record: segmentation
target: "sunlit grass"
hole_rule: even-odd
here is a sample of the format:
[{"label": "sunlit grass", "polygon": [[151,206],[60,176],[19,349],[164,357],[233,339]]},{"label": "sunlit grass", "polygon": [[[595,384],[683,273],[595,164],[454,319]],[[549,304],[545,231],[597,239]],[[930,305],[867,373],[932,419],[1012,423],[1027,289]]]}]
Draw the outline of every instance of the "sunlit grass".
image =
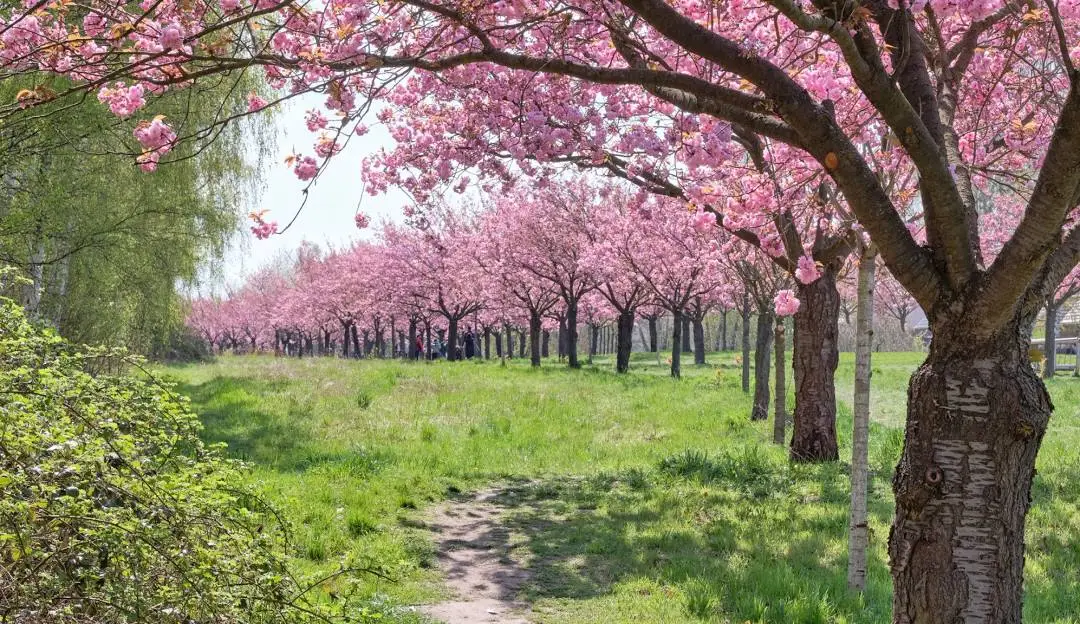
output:
[{"label": "sunlit grass", "polygon": [[[296,565],[310,571],[331,571],[343,563],[381,566],[393,580],[365,576],[364,591],[397,604],[416,604],[444,597],[430,534],[421,526],[427,507],[461,493],[501,484],[514,555],[534,571],[523,593],[541,622],[888,622],[892,598],[885,549],[892,509],[889,479],[901,446],[907,379],[922,354],[874,354],[870,575],[867,593],[855,596],[846,590],[847,465],[791,467],[782,448],[771,445],[771,423],[749,422],[750,399],[741,392],[737,353],[710,354],[706,367],[685,366],[682,382],[667,379],[666,357],[635,353],[633,373],[624,377],[608,372],[610,358],[596,358],[594,366],[571,372],[553,361],[534,371],[518,359],[503,367],[497,362],[427,363],[223,357],[211,364],[167,368],[204,418],[207,439],[227,442],[231,453],[252,463],[254,478],[294,524]],[[1057,408],[1041,457],[1029,525],[1026,621],[1065,624],[1080,610],[1080,515],[1076,506],[1080,496],[1080,381],[1067,376],[1049,383]],[[838,378],[842,455],[848,454],[852,360],[843,355]]]}]

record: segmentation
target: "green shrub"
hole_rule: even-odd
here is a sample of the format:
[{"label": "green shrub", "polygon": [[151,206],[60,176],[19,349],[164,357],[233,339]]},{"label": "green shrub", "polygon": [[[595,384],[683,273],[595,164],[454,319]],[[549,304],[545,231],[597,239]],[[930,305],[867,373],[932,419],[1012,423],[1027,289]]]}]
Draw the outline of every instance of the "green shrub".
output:
[{"label": "green shrub", "polygon": [[326,621],[331,606],[341,611],[348,607],[320,600],[289,573],[284,557],[286,529],[256,495],[240,488],[242,466],[199,441],[200,423],[183,398],[144,376],[93,374],[99,361],[123,361],[128,369],[140,368],[140,361],[117,351],[72,348],[50,331],[34,327],[11,300],[0,297],[0,621],[35,623],[203,622],[238,623]]}]

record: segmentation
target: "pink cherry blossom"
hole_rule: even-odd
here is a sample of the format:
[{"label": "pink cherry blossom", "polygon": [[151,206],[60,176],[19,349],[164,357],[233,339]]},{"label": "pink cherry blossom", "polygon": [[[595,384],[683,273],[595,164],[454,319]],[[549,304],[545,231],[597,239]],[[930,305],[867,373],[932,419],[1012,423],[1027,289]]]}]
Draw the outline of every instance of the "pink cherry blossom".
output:
[{"label": "pink cherry blossom", "polygon": [[799,310],[801,303],[792,290],[788,289],[778,290],[774,299],[774,311],[779,316],[792,316]]},{"label": "pink cherry blossom", "polygon": [[806,255],[799,257],[797,269],[795,271],[796,280],[804,284],[810,284],[821,278],[821,271],[813,259]]}]

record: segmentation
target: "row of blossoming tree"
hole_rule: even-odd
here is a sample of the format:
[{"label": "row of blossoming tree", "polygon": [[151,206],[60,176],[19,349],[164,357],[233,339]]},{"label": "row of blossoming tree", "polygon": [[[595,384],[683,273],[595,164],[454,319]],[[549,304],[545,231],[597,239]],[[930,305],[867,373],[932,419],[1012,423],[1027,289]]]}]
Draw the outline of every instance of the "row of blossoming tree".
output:
[{"label": "row of blossoming tree", "polygon": [[[1073,215],[1080,195],[1080,3],[1075,0],[507,0],[488,2],[437,0],[162,0],[138,3],[29,0],[0,10],[0,66],[5,76],[36,72],[65,76],[73,82],[40,81],[0,111],[10,117],[20,108],[73,102],[92,91],[118,115],[133,115],[152,95],[260,66],[282,98],[311,89],[326,93],[326,111],[313,111],[308,123],[319,132],[314,155],[299,155],[292,163],[300,178],[312,180],[349,138],[366,130],[366,113],[385,103],[376,120],[389,125],[400,146],[366,163],[373,187],[402,186],[419,196],[449,186],[504,186],[520,176],[550,178],[561,165],[603,169],[648,193],[689,202],[714,215],[723,230],[771,253],[772,262],[793,274],[807,252],[822,277],[798,283],[794,341],[797,391],[796,422],[826,423],[834,410],[836,275],[851,250],[873,251],[928,315],[933,335],[928,358],[911,379],[905,446],[895,479],[896,515],[889,542],[896,622],[1019,622],[1021,615],[1024,527],[1036,457],[1052,408],[1046,389],[1028,365],[1028,337],[1037,312],[1079,260],[1080,234]],[[158,118],[136,123],[139,164],[152,171],[181,140],[210,141],[223,118],[201,128],[178,127]],[[823,426],[804,429],[808,451],[825,457],[836,454]],[[252,113],[273,102],[251,98]],[[260,232],[273,233],[273,222],[261,221]]]}]

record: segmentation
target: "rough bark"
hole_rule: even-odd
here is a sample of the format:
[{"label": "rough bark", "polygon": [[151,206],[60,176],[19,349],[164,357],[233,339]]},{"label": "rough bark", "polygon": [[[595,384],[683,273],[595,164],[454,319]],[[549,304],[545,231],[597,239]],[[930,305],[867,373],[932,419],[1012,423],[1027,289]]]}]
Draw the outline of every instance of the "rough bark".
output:
[{"label": "rough bark", "polygon": [[867,570],[867,554],[869,534],[867,520],[869,416],[870,412],[871,366],[876,253],[871,247],[861,254],[858,275],[856,325],[855,369],[853,407],[852,465],[851,472],[851,501],[849,519],[849,542],[848,587],[859,592],[865,590]]},{"label": "rough bark", "polygon": [[551,334],[550,330],[542,330],[542,357],[545,358],[549,357],[549,349]]},{"label": "rough bark", "polygon": [[673,378],[679,379],[681,375],[680,358],[681,360],[681,337],[683,324],[682,319],[683,312],[679,310],[673,311],[672,335],[672,351],[670,369],[670,373]]},{"label": "rough bark", "polygon": [[827,267],[820,278],[811,284],[799,284],[797,296],[802,303],[794,316],[793,367],[795,387],[795,407],[793,415],[793,434],[790,450],[791,459],[802,462],[838,461],[838,449],[835,423],[836,405],[834,377],[838,361],[838,330],[840,299],[836,286],[834,269]]},{"label": "rough bark", "polygon": [[408,355],[409,359],[418,359],[419,355],[416,345],[417,335],[417,322],[415,318],[410,318],[408,328]]},{"label": "rough bark", "polygon": [[751,416],[751,420],[764,420],[768,419],[770,391],[769,387],[773,330],[773,312],[767,308],[758,310],[754,360],[754,398]]},{"label": "rough bark", "polygon": [[888,543],[894,587],[894,621],[900,624],[1021,623],[1025,515],[1029,507],[1035,459],[1052,410],[1049,394],[1028,361],[1027,327],[1017,322],[989,338],[977,340],[967,322],[932,322],[934,334],[928,358],[913,375],[909,388],[905,445],[893,481],[897,511]]},{"label": "rough bark", "polygon": [[1055,304],[1053,295],[1049,295],[1046,301],[1044,355],[1043,378],[1052,378],[1056,373],[1056,344],[1057,318],[1058,306]]},{"label": "rough bark", "polygon": [[519,358],[525,358],[527,346],[526,341],[526,335],[524,330],[519,330],[519,344],[518,342],[519,350]]},{"label": "rough bark", "polygon": [[491,360],[491,332],[490,328],[485,327],[483,331],[484,341],[484,360]]},{"label": "rough bark", "polygon": [[683,323],[682,330],[682,351],[688,353],[692,351],[693,347],[691,343],[691,320],[690,316],[684,312],[682,322]]},{"label": "rough bark", "polygon": [[784,445],[786,436],[786,420],[787,416],[786,409],[786,334],[783,317],[777,317],[774,332],[775,374],[774,422],[773,433],[773,442],[778,445]]},{"label": "rough bark", "polygon": [[658,353],[658,342],[657,319],[654,315],[653,317],[648,317],[649,350],[654,353]]},{"label": "rough bark", "polygon": [[358,329],[355,323],[353,323],[350,329],[351,337],[353,345],[353,357],[358,358],[362,356],[359,336]]},{"label": "rough bark", "polygon": [[629,370],[633,339],[634,319],[634,312],[631,310],[620,312],[618,317],[617,326],[616,359],[616,373],[627,373]]},{"label": "rough bark", "polygon": [[705,350],[705,342],[703,318],[696,316],[692,319],[693,343],[695,365],[703,365],[706,363]]},{"label": "rough bark", "polygon": [[741,312],[742,332],[741,338],[742,342],[742,389],[744,393],[749,393],[750,389],[750,329],[749,325],[750,317],[750,298],[748,293],[744,293]]},{"label": "rough bark", "polygon": [[534,311],[530,313],[529,330],[530,354],[531,365],[538,368],[541,364],[541,353],[540,336],[542,320],[538,312]]}]

